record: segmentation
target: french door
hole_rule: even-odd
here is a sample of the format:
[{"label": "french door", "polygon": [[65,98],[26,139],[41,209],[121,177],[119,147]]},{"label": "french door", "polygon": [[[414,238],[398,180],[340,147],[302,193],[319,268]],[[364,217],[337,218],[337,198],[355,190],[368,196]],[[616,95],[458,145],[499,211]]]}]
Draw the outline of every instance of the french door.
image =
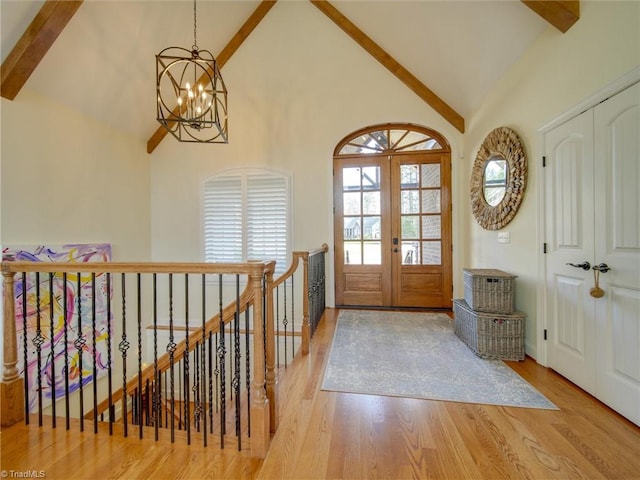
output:
[{"label": "french door", "polygon": [[346,155],[334,157],[334,211],[336,294],[336,304],[342,306],[450,308],[452,293],[450,166],[450,153],[437,144],[438,148],[433,151],[392,152],[383,154]]},{"label": "french door", "polygon": [[547,276],[548,362],[551,367],[640,426],[640,232],[640,196],[637,189],[640,176],[640,144],[637,139],[640,128],[640,84],[636,84],[545,134],[546,238],[548,246],[545,258]]}]

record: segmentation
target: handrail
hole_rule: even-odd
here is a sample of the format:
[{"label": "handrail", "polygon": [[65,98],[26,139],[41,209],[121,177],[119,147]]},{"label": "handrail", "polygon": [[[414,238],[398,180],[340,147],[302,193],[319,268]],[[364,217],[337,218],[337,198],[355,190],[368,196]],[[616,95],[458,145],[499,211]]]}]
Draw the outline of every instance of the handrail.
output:
[{"label": "handrail", "polygon": [[[25,419],[24,407],[25,403],[24,379],[20,376],[17,368],[18,362],[17,329],[15,319],[14,286],[16,273],[77,274],[81,273],[134,274],[174,274],[247,275],[247,286],[243,295],[223,310],[223,320],[228,321],[231,312],[236,310],[239,305],[244,309],[251,303],[256,318],[262,318],[263,310],[262,299],[264,278],[272,275],[275,268],[275,261],[255,261],[244,263],[192,263],[108,262],[37,262],[9,261],[0,263],[4,282],[3,303],[4,307],[3,334],[4,338],[2,380],[0,384],[2,403],[0,418],[2,426],[9,426]],[[268,449],[269,439],[269,403],[265,390],[265,347],[262,341],[264,335],[262,322],[255,322],[254,346],[253,381],[251,385],[251,402],[250,414],[253,426],[252,449],[257,456],[263,457]],[[181,358],[186,350],[186,340],[172,352],[173,358]],[[193,342],[194,338],[201,338],[202,329],[187,337]],[[141,378],[137,377],[134,382],[127,380],[126,388],[132,387],[132,383],[140,384]],[[207,330],[213,332],[215,322],[205,322]],[[162,358],[161,369],[170,363],[169,358]],[[151,371],[145,369],[144,376],[150,378]],[[123,398],[125,392],[119,392],[119,398]]]},{"label": "handrail", "polygon": [[[122,274],[123,283],[126,274],[186,274],[200,274],[207,275],[227,275],[246,276],[247,282],[243,292],[237,294],[233,301],[216,313],[193,329],[189,328],[181,341],[171,344],[172,350],[156,357],[153,364],[139,368],[134,376],[126,379],[121,388],[112,394],[109,386],[109,398],[93,405],[93,410],[80,418],[94,418],[128,395],[136,395],[141,384],[155,381],[156,375],[167,371],[190,352],[194,351],[198,343],[230,324],[236,316],[252,307],[253,323],[253,372],[251,377],[250,418],[252,429],[252,450],[254,455],[264,457],[269,444],[269,432],[274,433],[277,427],[277,379],[275,374],[274,333],[274,295],[275,289],[286,282],[297,271],[302,260],[304,267],[302,302],[304,318],[300,334],[302,338],[301,350],[304,355],[309,352],[309,258],[328,251],[327,243],[320,248],[304,251],[292,251],[292,262],[286,271],[274,280],[275,261],[253,261],[245,263],[123,262],[88,262],[84,263],[7,261],[0,263],[4,281],[4,306],[3,333],[4,341],[2,379],[2,426],[10,425],[24,419],[24,380],[18,373],[18,349],[15,316],[14,289],[15,281],[19,281],[16,273],[78,274],[82,273],[111,274]],[[256,318],[264,318],[266,322],[255,322]],[[124,310],[124,287],[122,305]]]}]

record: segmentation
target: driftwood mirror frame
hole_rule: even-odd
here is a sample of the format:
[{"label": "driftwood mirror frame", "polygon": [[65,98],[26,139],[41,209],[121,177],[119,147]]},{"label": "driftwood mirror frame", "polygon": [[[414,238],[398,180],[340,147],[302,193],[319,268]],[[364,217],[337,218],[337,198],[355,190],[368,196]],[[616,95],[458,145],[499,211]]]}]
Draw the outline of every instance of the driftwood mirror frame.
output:
[{"label": "driftwood mirror frame", "polygon": [[[527,174],[527,164],[525,152],[519,137],[514,131],[506,127],[500,127],[491,131],[484,140],[478,152],[473,166],[470,183],[470,192],[472,211],[478,223],[486,230],[499,230],[508,224],[515,216],[522,201],[526,186]],[[502,158],[506,160],[508,166],[506,192],[500,203],[495,206],[489,205],[485,199],[484,190],[484,176],[487,163],[495,158]]]}]

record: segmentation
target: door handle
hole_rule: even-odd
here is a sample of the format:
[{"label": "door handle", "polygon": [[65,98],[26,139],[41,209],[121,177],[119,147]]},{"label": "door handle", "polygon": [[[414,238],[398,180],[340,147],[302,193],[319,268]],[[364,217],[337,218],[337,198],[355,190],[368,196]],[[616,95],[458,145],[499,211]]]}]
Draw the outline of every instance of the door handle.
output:
[{"label": "door handle", "polygon": [[[565,264],[576,268],[580,268],[586,271],[590,270],[591,268],[591,264],[587,261],[585,261],[578,264],[568,263]],[[595,269],[596,269],[595,265],[594,268]]]},{"label": "door handle", "polygon": [[611,269],[606,263],[602,263],[598,265],[595,265],[591,268],[594,270],[603,273],[605,273],[611,270]]}]

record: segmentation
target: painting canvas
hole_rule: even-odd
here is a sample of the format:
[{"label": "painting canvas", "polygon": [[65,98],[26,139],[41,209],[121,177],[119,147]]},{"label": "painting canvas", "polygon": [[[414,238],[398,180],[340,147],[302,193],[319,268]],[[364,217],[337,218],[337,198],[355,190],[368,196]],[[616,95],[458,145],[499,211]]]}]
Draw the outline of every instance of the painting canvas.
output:
[{"label": "painting canvas", "polygon": [[[22,274],[16,274],[14,297],[20,375],[24,375],[26,369],[30,411],[37,411],[40,402],[38,392],[41,392],[43,407],[51,404],[51,399],[61,399],[67,390],[71,393],[92,382],[95,377],[105,375],[108,367],[107,352],[107,340],[112,321],[108,317],[107,302],[113,292],[108,291],[106,274],[96,274],[94,287],[91,273],[67,273],[66,280],[62,273],[53,274],[43,273],[38,276],[30,272],[23,281]],[[105,262],[111,260],[111,244],[66,244],[62,245],[17,246],[3,247],[2,256],[3,261],[65,262]],[[95,320],[93,314],[92,292],[95,287]]]}]

